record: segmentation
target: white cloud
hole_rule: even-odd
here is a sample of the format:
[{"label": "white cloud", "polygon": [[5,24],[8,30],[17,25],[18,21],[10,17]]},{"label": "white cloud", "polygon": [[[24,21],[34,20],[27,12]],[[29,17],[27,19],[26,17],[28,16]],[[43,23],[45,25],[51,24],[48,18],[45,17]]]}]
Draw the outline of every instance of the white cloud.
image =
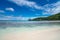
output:
[{"label": "white cloud", "polygon": [[41,7],[36,4],[36,2],[25,0],[9,0],[15,3],[20,6],[26,6],[37,9],[41,9]]},{"label": "white cloud", "polygon": [[4,10],[0,10],[0,13],[4,13],[5,11]]},{"label": "white cloud", "polygon": [[29,17],[25,17],[19,16],[4,16],[0,18],[0,20],[28,20]]},{"label": "white cloud", "polygon": [[52,4],[48,4],[44,5],[43,9],[44,9],[45,12],[42,14],[50,14],[48,13],[53,14],[55,14],[60,12],[60,1],[57,2]]},{"label": "white cloud", "polygon": [[0,20],[26,20],[35,18],[37,17],[26,17],[18,16],[14,16],[10,15],[12,16],[7,16],[3,15],[3,17],[0,17]]},{"label": "white cloud", "polygon": [[51,5],[53,5],[55,7],[52,9],[53,13],[59,13],[60,11],[60,1]]},{"label": "white cloud", "polygon": [[[45,14],[50,14],[48,13],[52,14],[55,14],[60,12],[60,1],[56,2],[57,3],[47,4],[43,6],[38,6],[36,2],[25,0],[9,0],[15,3],[20,6],[26,6],[37,9],[37,10],[41,10],[45,11]],[[50,0],[46,0],[48,1]],[[44,13],[44,12],[43,11],[43,13]]]},{"label": "white cloud", "polygon": [[14,9],[12,8],[7,8],[4,10],[10,11],[14,11]]}]

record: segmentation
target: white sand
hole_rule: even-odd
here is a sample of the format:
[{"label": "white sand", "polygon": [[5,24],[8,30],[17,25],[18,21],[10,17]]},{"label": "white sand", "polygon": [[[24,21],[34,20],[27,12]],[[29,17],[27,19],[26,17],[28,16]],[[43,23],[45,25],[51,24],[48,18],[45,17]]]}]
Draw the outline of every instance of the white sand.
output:
[{"label": "white sand", "polygon": [[60,40],[60,28],[48,28],[50,29],[40,30],[34,30],[28,31],[24,31],[18,32],[20,31],[16,32],[12,32],[8,33],[1,37],[1,40]]}]

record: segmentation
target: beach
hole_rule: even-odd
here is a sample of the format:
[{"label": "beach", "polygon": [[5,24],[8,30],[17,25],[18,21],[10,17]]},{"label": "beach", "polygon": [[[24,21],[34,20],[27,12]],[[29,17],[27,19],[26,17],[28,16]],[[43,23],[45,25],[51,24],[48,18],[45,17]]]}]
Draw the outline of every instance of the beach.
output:
[{"label": "beach", "polygon": [[[6,21],[8,22],[0,22],[0,40],[60,40],[60,22],[56,22],[50,21],[52,22],[47,21],[46,23],[46,21],[44,22],[40,21],[42,22],[19,22],[21,21],[17,22],[12,22]],[[3,26],[3,24],[4,24],[4,25]]]},{"label": "beach", "polygon": [[60,28],[57,27],[49,28],[50,27],[46,28],[43,30],[30,28],[25,29],[27,28],[7,28],[6,30],[2,30],[5,31],[1,36],[0,40],[60,40],[59,36],[60,38]]}]

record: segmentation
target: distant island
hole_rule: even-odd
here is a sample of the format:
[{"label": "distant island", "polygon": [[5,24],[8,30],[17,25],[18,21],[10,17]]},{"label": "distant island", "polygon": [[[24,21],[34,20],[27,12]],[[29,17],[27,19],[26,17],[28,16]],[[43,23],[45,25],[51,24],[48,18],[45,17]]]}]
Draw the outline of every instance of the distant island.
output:
[{"label": "distant island", "polygon": [[58,13],[47,17],[40,17],[32,19],[28,19],[28,21],[45,21],[46,20],[50,21],[53,20],[51,21],[60,20],[60,13]]}]

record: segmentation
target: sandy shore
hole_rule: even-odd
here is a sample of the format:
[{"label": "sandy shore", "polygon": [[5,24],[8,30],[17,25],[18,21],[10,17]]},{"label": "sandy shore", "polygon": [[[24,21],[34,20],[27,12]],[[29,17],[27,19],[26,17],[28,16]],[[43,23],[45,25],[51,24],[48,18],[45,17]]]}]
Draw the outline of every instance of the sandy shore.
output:
[{"label": "sandy shore", "polygon": [[1,37],[1,40],[60,40],[60,28],[48,28],[50,29],[41,30],[37,30],[25,31],[21,32],[23,31],[19,32],[20,31],[16,32],[12,32],[8,33]]}]

